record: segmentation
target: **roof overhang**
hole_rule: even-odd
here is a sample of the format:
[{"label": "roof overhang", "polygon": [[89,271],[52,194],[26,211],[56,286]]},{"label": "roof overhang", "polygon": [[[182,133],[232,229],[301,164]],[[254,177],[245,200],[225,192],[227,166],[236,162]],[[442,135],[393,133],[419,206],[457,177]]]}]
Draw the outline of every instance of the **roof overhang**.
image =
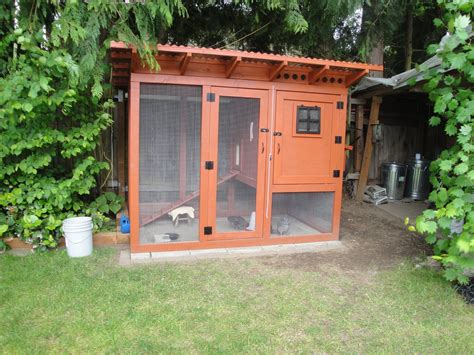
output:
[{"label": "roof overhang", "polygon": [[[161,74],[184,75],[203,75],[227,78],[243,78],[251,80],[262,80],[271,81],[288,79],[286,76],[289,71],[293,77],[298,76],[299,83],[336,85],[348,87],[356,83],[371,71],[383,71],[383,66],[370,64],[332,60],[243,51],[193,47],[159,44],[157,48],[157,57]],[[117,86],[127,86],[131,72],[151,72],[138,57],[136,48],[131,47],[122,42],[110,42],[110,56],[112,67],[112,74],[111,83]],[[198,69],[203,64],[207,64],[213,69],[205,73],[199,73]]]}]

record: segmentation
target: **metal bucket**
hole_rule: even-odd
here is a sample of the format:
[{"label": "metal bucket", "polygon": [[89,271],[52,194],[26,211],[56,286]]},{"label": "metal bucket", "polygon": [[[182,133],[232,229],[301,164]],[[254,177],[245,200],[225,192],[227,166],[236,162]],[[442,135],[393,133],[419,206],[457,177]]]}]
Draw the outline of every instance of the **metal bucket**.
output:
[{"label": "metal bucket", "polygon": [[410,159],[408,162],[407,175],[406,180],[405,197],[411,198],[415,200],[425,200],[428,198],[431,188],[429,180],[429,166],[431,162],[428,160],[414,159]]},{"label": "metal bucket", "polygon": [[399,200],[403,198],[405,188],[405,184],[407,169],[407,165],[394,162],[389,163],[384,163],[382,166],[382,182],[387,191],[387,195],[388,199],[393,200]]}]

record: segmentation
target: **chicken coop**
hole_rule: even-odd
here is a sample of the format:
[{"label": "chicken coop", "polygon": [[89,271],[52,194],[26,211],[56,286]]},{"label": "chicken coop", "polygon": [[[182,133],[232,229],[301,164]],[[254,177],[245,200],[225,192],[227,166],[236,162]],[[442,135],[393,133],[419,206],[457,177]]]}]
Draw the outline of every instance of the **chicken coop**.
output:
[{"label": "chicken coop", "polygon": [[152,70],[142,62],[134,49],[117,42],[111,44],[112,84],[128,90],[128,205],[131,227],[130,243],[132,253],[143,252],[200,249],[338,240],[344,163],[346,115],[348,88],[371,70],[379,71],[383,68],[377,65],[229,50],[224,50],[165,45],[159,45],[157,57],[160,70]]}]

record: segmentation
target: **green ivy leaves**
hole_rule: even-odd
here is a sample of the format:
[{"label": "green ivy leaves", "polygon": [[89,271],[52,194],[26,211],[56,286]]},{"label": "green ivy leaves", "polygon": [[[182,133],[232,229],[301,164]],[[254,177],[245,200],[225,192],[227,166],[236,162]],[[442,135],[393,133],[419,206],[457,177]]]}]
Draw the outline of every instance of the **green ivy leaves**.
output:
[{"label": "green ivy leaves", "polygon": [[455,138],[454,144],[442,153],[437,160],[433,162],[430,168],[431,174],[430,180],[434,188],[429,197],[437,209],[427,210],[416,219],[416,223],[411,228],[426,236],[426,241],[433,246],[435,257],[444,265],[444,276],[450,281],[467,282],[466,270],[474,267],[474,146],[473,135],[474,93],[472,89],[474,80],[474,49],[472,43],[472,37],[467,31],[471,23],[471,17],[474,1],[470,0],[459,0],[455,1],[437,0],[444,11],[443,17],[434,21],[437,27],[445,26],[450,33],[440,44],[429,46],[428,51],[439,56],[442,61],[442,70],[428,70],[424,67],[426,81],[425,88],[434,104],[434,113],[429,122],[433,127],[444,123],[444,129],[447,135]]}]

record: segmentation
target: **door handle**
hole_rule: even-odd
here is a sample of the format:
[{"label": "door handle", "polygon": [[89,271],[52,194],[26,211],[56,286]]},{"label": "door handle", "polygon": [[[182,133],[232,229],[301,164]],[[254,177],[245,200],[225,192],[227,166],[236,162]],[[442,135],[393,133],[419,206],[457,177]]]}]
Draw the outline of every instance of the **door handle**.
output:
[{"label": "door handle", "polygon": [[280,152],[280,143],[277,143],[277,154],[281,153]]},{"label": "door handle", "polygon": [[261,146],[261,154],[263,154],[265,149],[264,147],[264,143],[262,141]]}]

